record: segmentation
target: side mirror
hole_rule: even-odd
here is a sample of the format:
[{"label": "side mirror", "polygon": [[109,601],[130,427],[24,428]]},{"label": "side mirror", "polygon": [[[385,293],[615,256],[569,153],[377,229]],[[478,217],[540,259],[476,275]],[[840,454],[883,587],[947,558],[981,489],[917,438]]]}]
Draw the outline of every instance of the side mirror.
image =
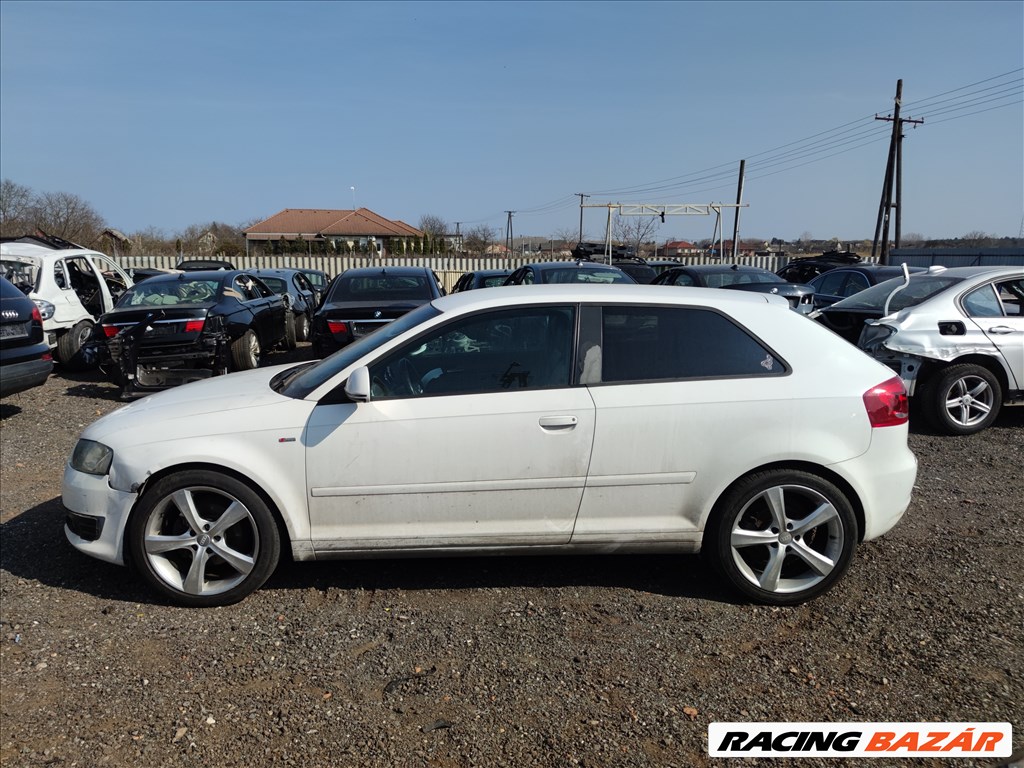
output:
[{"label": "side mirror", "polygon": [[371,387],[371,383],[369,371],[367,367],[363,366],[353,371],[345,385],[345,394],[352,402],[368,402],[370,399]]}]

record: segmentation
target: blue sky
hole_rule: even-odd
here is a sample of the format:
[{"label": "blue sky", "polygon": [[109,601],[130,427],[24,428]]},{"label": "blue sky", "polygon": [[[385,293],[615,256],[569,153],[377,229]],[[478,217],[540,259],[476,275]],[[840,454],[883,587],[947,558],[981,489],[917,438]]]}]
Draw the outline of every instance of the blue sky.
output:
[{"label": "blue sky", "polygon": [[[1024,2],[483,2],[287,2],[4,2],[0,3],[0,175],[39,192],[71,192],[89,202],[112,226],[129,233],[153,227],[168,234],[214,220],[237,225],[290,208],[350,208],[354,203],[414,225],[427,213],[468,228],[486,223],[504,237],[509,209],[515,234],[546,237],[579,227],[579,193],[590,193],[587,203],[735,203],[739,160],[748,161],[740,234],[760,238],[870,238],[874,232],[892,126],[873,117],[891,114],[897,79],[903,79],[903,117],[926,118],[903,142],[903,232],[950,238],[974,231],[1015,237],[1024,223]],[[711,217],[669,217],[656,237],[698,239],[713,235]],[[606,211],[587,208],[584,225],[589,236],[603,236]]]}]

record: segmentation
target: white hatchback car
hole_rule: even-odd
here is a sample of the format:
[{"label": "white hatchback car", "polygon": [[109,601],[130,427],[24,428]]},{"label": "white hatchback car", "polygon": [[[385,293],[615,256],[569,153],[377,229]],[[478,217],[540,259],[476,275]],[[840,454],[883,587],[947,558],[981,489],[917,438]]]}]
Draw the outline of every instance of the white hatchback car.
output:
[{"label": "white hatchback car", "polygon": [[180,604],[206,606],[236,602],[268,579],[283,547],[296,560],[374,556],[558,552],[705,552],[732,584],[754,601],[794,605],[828,590],[848,568],[858,542],[878,537],[896,524],[909,504],[917,463],[907,444],[907,398],[893,372],[797,312],[778,296],[674,287],[569,284],[485,289],[455,294],[426,304],[319,362],[255,370],[197,382],[142,399],[96,421],[83,432],[64,473],[67,538],[81,551],[116,564],[132,563],[152,587]]},{"label": "white hatchback car", "polygon": [[91,338],[96,319],[111,310],[119,297],[134,284],[131,277],[109,257],[99,252],[79,248],[59,249],[29,243],[11,242],[0,244],[0,267],[7,278],[27,294],[40,309],[47,341],[60,363],[70,369],[91,367],[82,354],[82,346]]}]

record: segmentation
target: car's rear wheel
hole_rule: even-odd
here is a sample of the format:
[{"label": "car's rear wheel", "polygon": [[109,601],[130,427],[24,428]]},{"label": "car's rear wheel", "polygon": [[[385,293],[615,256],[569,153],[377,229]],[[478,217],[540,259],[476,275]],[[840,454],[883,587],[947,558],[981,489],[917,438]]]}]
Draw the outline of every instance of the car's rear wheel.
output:
[{"label": "car's rear wheel", "polygon": [[734,587],[757,602],[774,605],[795,605],[815,597],[830,589],[849,567],[858,541],[857,521],[850,502],[842,491],[832,483],[811,473],[797,470],[770,470],[749,475],[734,485],[720,500],[712,514],[705,532],[704,551]]},{"label": "car's rear wheel", "polygon": [[299,341],[309,341],[310,331],[310,324],[309,317],[304,313],[295,316],[295,327],[296,339]]},{"label": "car's rear wheel", "polygon": [[129,523],[127,544],[131,560],[151,587],[179,604],[200,607],[227,605],[237,602],[261,586],[276,568],[280,552],[280,535],[272,514],[263,499],[251,488],[240,480],[214,471],[191,470],[164,477],[145,492]]},{"label": "car's rear wheel", "polygon": [[1002,402],[1002,389],[996,376],[984,367],[968,363],[951,366],[933,374],[923,385],[920,396],[923,402],[923,412],[929,423],[938,431],[951,435],[968,435],[987,429],[997,418]]},{"label": "car's rear wheel", "polygon": [[259,367],[261,349],[258,338],[252,330],[247,330],[244,334],[233,342],[231,346],[232,359],[236,370],[250,370]]},{"label": "car's rear wheel", "polygon": [[83,348],[93,334],[93,323],[87,320],[82,320],[65,333],[57,338],[57,355],[59,362],[69,370],[77,371],[84,370],[94,367],[97,362],[87,360],[83,352]]}]

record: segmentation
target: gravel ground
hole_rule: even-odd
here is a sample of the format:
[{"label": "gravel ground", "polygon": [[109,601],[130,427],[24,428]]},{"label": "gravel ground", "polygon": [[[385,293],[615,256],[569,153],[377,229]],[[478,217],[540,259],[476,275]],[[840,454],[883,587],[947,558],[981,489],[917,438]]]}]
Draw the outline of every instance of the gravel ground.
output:
[{"label": "gravel ground", "polygon": [[[910,442],[920,461],[918,487],[907,517],[888,536],[860,548],[850,571],[834,591],[800,608],[770,609],[741,603],[720,587],[696,556],[559,557],[284,563],[264,588],[233,607],[193,611],[161,604],[126,570],[79,555],[64,541],[59,493],[62,466],[82,427],[118,406],[115,391],[96,374],[64,375],[58,370],[45,386],[0,402],[0,565],[0,762],[5,766],[691,766],[755,764],[749,760],[707,758],[706,727],[713,721],[1000,721],[1012,723],[1017,754],[1024,746],[1024,526],[1024,408],[1006,409],[995,427],[977,436],[949,439],[914,430]],[[940,766],[940,760],[874,760],[865,765]],[[961,759],[957,766],[1008,764]]]}]

